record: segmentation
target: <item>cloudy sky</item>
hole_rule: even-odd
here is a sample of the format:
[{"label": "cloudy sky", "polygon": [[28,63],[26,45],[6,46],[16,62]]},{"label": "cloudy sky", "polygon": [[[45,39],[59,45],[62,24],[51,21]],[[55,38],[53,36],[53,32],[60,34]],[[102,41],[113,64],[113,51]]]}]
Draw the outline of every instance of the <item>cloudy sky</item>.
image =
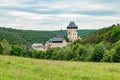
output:
[{"label": "cloudy sky", "polygon": [[120,23],[120,0],[0,0],[0,26],[4,27],[8,27],[20,29],[24,29],[41,30],[57,30],[63,28],[61,29],[66,29],[66,26],[70,23],[68,22],[73,21],[78,25],[79,29],[98,29],[103,27],[107,27],[113,24]]}]

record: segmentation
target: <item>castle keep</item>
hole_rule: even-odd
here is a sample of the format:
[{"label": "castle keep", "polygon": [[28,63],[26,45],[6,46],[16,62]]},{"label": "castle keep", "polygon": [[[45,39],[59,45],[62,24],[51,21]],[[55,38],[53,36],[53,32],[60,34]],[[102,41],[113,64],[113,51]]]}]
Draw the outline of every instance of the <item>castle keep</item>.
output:
[{"label": "castle keep", "polygon": [[78,37],[78,31],[77,33],[78,28],[74,22],[70,22],[68,26],[67,27],[67,32],[68,36],[67,36],[70,41],[73,42],[77,40],[78,39],[80,39],[80,37]]}]

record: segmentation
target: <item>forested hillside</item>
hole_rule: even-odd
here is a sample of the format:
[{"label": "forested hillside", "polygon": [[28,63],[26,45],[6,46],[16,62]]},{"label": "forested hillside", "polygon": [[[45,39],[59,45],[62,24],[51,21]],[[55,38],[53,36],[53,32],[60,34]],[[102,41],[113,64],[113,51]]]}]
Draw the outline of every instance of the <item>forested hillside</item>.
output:
[{"label": "forested hillside", "polygon": [[88,43],[101,43],[99,42],[103,41],[111,43],[114,43],[118,41],[119,39],[120,41],[120,25],[118,24],[116,25],[112,25],[111,27],[105,28],[98,30],[95,32],[91,34],[84,38],[84,41]]},{"label": "forested hillside", "polygon": [[[42,31],[28,30],[20,30],[8,28],[0,28],[0,38],[4,38],[9,42],[12,44],[27,45],[27,46],[32,44],[33,43],[45,43],[48,39],[53,37],[57,35],[59,31],[60,30],[56,31]],[[96,31],[94,30],[78,30],[79,35],[81,35],[81,37],[85,36],[90,33]],[[66,36],[67,32],[67,31],[65,30],[63,31]]]},{"label": "forested hillside", "polygon": [[[15,39],[15,40],[20,39],[21,43],[23,41],[26,45],[25,41],[31,44],[33,41],[34,39],[37,43],[37,40],[42,39],[42,37],[45,39],[46,37],[44,36],[48,36],[47,38],[51,35],[50,37],[54,37],[52,36],[58,33],[58,31],[42,31],[46,34],[44,34],[40,31],[30,31],[16,30],[10,29],[10,31],[9,32],[9,28],[6,32],[3,27],[2,31],[7,33],[6,34],[6,39],[2,39],[0,39],[0,55],[11,55],[27,57],[34,58],[42,59],[59,60],[64,60],[81,61],[85,61],[102,62],[120,62],[120,25],[113,25],[113,26],[106,28],[101,29],[96,31],[96,32],[89,34],[91,35],[85,36],[82,40],[78,40],[76,41],[72,44],[71,45],[60,48],[54,48],[48,49],[45,51],[37,51],[32,49],[24,48],[18,45],[19,43],[15,45],[11,44],[9,44],[9,40],[8,41],[6,40],[7,38],[8,40],[11,34],[14,43],[14,37]],[[39,39],[35,39],[40,36],[43,35]],[[28,40],[31,39],[31,41]],[[14,31],[11,31],[12,30]],[[4,34],[3,35],[4,37]]]}]

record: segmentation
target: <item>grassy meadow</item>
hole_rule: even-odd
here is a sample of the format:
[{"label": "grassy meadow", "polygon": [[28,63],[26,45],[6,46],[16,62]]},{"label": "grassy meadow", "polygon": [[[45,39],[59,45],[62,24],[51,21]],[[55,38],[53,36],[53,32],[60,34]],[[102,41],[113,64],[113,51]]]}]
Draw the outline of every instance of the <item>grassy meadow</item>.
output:
[{"label": "grassy meadow", "polygon": [[82,62],[64,61],[59,61],[45,60],[41,60],[35,59],[25,58],[10,56],[0,56],[0,80],[120,80],[120,63],[100,63],[86,62]]}]

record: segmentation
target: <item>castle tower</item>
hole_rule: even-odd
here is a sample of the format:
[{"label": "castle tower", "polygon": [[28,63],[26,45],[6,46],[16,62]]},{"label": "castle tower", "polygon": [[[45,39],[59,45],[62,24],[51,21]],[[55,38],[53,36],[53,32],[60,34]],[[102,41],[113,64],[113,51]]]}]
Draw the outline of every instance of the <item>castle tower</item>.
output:
[{"label": "castle tower", "polygon": [[57,37],[59,37],[64,38],[65,36],[63,31],[62,28],[61,29],[58,34]]},{"label": "castle tower", "polygon": [[67,25],[67,30],[68,36],[67,36],[71,42],[73,42],[77,40],[78,38],[79,40],[78,31],[77,33],[78,28],[74,22],[70,22],[68,26]]}]

